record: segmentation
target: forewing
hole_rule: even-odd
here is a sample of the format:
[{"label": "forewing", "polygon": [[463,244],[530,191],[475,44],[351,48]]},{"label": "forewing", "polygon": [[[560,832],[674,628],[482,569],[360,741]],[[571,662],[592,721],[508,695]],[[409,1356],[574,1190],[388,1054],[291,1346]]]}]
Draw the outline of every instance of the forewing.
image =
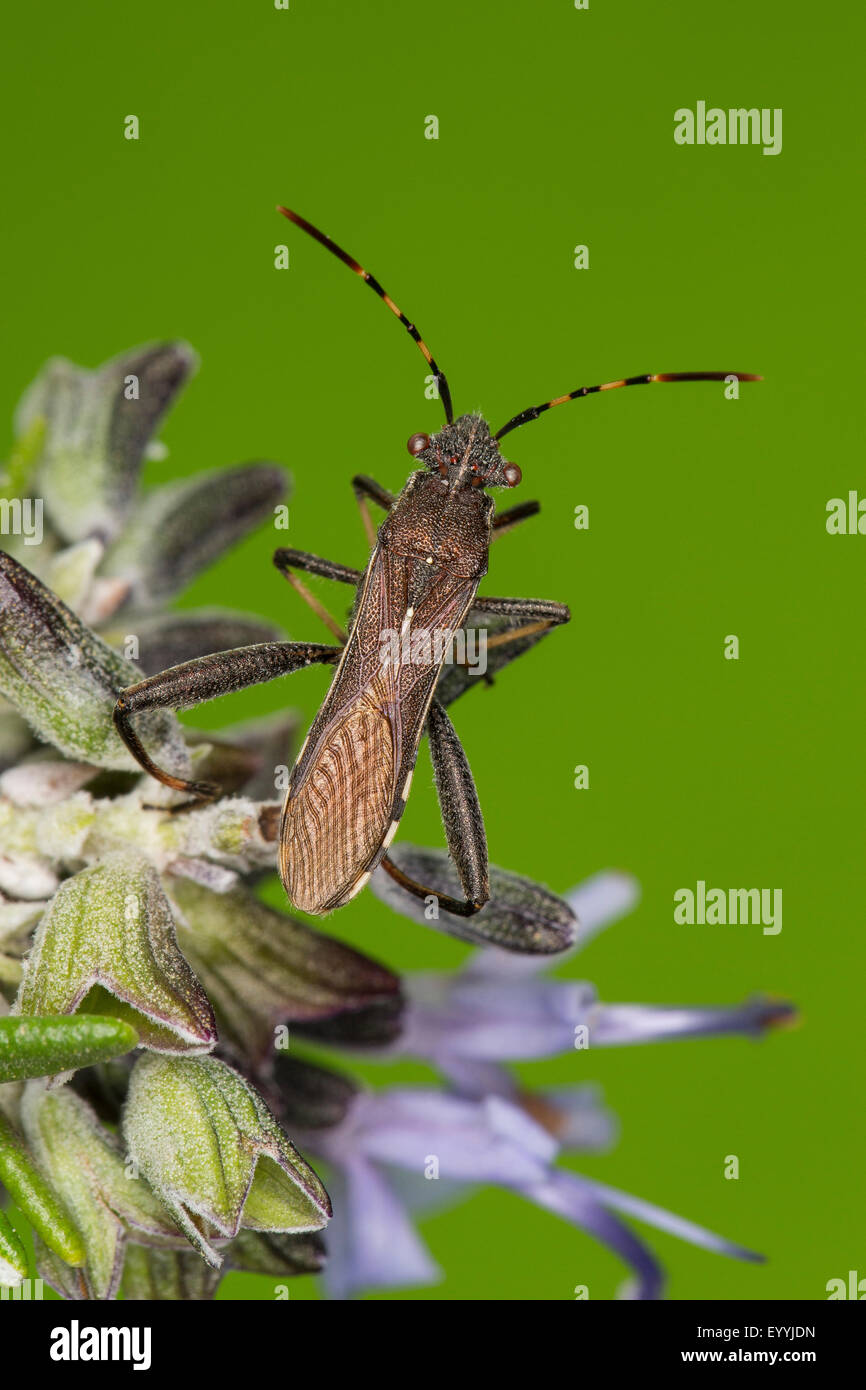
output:
[{"label": "forewing", "polygon": [[[290,900],[297,909],[319,915],[343,905],[362,888],[392,838],[403,809],[430,702],[450,635],[460,626],[477,588],[477,582],[415,557],[394,556],[377,550],[368,569],[346,650],[293,773],[283,815],[280,849],[280,872]],[[428,658],[411,643],[417,630],[440,634],[440,648]],[[382,655],[394,650],[382,643],[386,632],[397,638],[397,655]]]},{"label": "forewing", "polygon": [[331,725],[317,752],[317,756],[297,794],[286,800],[280,846],[280,871],[291,902],[301,911],[320,914],[341,905],[363,886],[390,819],[394,796],[394,768],[393,743],[389,718],[368,699],[360,699]]}]

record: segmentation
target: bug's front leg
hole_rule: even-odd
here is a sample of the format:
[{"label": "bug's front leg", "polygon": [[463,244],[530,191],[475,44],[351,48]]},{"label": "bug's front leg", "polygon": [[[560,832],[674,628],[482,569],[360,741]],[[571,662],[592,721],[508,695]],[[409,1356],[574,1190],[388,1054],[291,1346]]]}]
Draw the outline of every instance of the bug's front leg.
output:
[{"label": "bug's front leg", "polygon": [[538,514],[540,510],[539,501],[529,500],[501,511],[494,516],[492,528],[492,540],[499,538],[515,527],[522,521]]},{"label": "bug's front leg", "polygon": [[345,644],[348,636],[338,622],[311,591],[298,578],[294,571],[298,570],[335,581],[357,586],[363,578],[362,572],[309,553],[289,548],[280,548],[274,553],[273,560],[275,566],[340,643]]},{"label": "bug's front leg", "polygon": [[463,902],[414,881],[394,864],[387,855],[382,861],[383,868],[407,891],[423,899],[434,896],[444,910],[465,917],[473,916],[489,899],[488,854],[485,829],[477,793],[467,759],[457,734],[443,706],[435,698],[429,710],[426,728],[448,847],[458,873],[465,897]]},{"label": "bug's front leg", "polygon": [[367,502],[372,501],[386,511],[390,511],[396,500],[393,494],[368,475],[355,475],[352,480],[352,485],[359,508],[366,536],[371,547],[376,544],[376,531]]},{"label": "bug's front leg", "polygon": [[132,755],[143,769],[164,785],[189,794],[194,800],[208,800],[219,794],[220,788],[213,784],[174,777],[157,766],[144,748],[131,722],[131,716],[146,710],[164,708],[176,710],[188,709],[222,695],[235,692],[316,663],[333,663],[340,659],[341,648],[312,643],[268,642],[196,658],[149,677],[120,692],[113,713],[116,729]]}]

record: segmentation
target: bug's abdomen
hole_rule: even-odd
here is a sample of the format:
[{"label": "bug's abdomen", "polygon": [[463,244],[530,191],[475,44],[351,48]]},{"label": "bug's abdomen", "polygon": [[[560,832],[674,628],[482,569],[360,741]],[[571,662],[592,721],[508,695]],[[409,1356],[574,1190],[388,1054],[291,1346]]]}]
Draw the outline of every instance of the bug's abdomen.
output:
[{"label": "bug's abdomen", "polygon": [[289,792],[284,810],[280,849],[280,871],[288,896],[297,909],[319,915],[343,904],[365,884],[371,862],[380,848],[390,820],[394,796],[394,762],[391,726],[381,709],[362,697],[326,731],[299,790]]}]

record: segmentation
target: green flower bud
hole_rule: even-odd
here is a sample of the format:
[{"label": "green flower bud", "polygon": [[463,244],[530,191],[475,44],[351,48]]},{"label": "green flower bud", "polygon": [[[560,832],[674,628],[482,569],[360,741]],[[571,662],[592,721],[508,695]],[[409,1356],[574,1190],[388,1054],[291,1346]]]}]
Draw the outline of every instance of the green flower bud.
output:
[{"label": "green flower bud", "polygon": [[216,1039],[216,1027],[208,999],[178,948],[172,913],[157,872],[147,860],[132,852],[117,851],[62,884],[39,923],[14,1012],[23,1015],[73,1014],[78,1008],[127,1020],[138,1031],[143,1047],[177,1052],[210,1050]]},{"label": "green flower bud", "polygon": [[75,1016],[29,1017],[0,1017],[0,1083],[51,1075],[104,1061],[127,1052],[138,1044],[138,1035],[129,1024],[114,1018],[80,1014]]},{"label": "green flower bud", "polygon": [[25,1135],[37,1160],[74,1219],[83,1247],[82,1276],[70,1279],[69,1273],[37,1251],[37,1264],[44,1278],[67,1297],[114,1298],[119,1284],[127,1230],[139,1240],[181,1246],[186,1243],[162,1205],[138,1175],[134,1164],[123,1156],[114,1137],[100,1123],[88,1104],[67,1087],[49,1092],[41,1082],[29,1082],[20,1105]]},{"label": "green flower bud", "polygon": [[[0,550],[0,689],[24,716],[39,738],[61,750],[67,757],[111,769],[141,771],[117,733],[113,721],[113,710],[119,690],[142,679],[139,667],[110,648],[26,568],[8,554]],[[157,763],[182,777],[189,774],[189,762],[179,725],[170,710],[155,710],[144,713],[137,722],[137,730]]]},{"label": "green flower bud", "polygon": [[68,606],[78,612],[93,581],[95,573],[103,554],[104,547],[101,541],[92,538],[65,548],[53,555],[44,575],[46,584],[53,594]]},{"label": "green flower bud", "polygon": [[31,483],[42,455],[46,433],[46,423],[43,417],[35,417],[27,424],[23,424],[6,464],[0,472],[0,490],[3,496],[11,498],[22,497],[31,491]]},{"label": "green flower bud", "polygon": [[91,372],[59,357],[49,361],[21,401],[16,417],[17,430],[29,438],[31,430],[42,425],[45,435],[35,485],[43,499],[54,529],[73,542],[93,535],[114,536],[133,500],[147,443],[168,406],[197,363],[191,349],[184,343],[165,343],[136,348]]},{"label": "green flower bud", "polygon": [[332,1213],[328,1196],[314,1172],[297,1153],[258,1094],[238,1073],[214,1058],[170,1058],[146,1054],[132,1072],[122,1126],[129,1151],[143,1175],[208,1262],[218,1268],[223,1258],[213,1244],[214,1236],[231,1239],[243,1225],[256,1230],[290,1233],[312,1231],[324,1226]]},{"label": "green flower bud", "polygon": [[[0,992],[4,986],[14,992],[23,977],[22,959],[29,948],[32,929],[39,919],[44,909],[44,902],[18,901],[8,901],[0,897]],[[5,1011],[0,1003],[0,1013]]]},{"label": "green flower bud", "polygon": [[277,464],[252,462],[234,468],[224,469],[160,487],[142,497],[126,529],[106,554],[102,573],[126,581],[130,587],[130,602],[145,609],[175,595],[224,551],[270,516],[286,491],[286,474]]}]

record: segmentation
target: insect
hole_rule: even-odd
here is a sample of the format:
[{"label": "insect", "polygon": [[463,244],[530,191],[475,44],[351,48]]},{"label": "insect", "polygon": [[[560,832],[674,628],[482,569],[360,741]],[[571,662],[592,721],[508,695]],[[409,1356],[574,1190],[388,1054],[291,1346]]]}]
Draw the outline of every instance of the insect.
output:
[{"label": "insect", "polygon": [[[131,722],[138,712],[159,707],[182,709],[317,663],[337,665],[330,687],[291,772],[280,826],[278,863],[289,900],[300,910],[321,915],[344,905],[363,887],[379,863],[412,895],[437,898],[443,909],[467,918],[482,908],[489,896],[487,847],[482,814],[468,762],[438,690],[453,674],[443,667],[451,643],[468,622],[493,628],[487,647],[518,654],[571,616],[566,606],[550,600],[480,596],[491,541],[540,509],[531,501],[497,512],[488,488],[514,488],[521,480],[521,468],[501,455],[500,443],[510,432],[564,402],[623,387],[662,382],[761,378],[741,373],[692,372],[632,377],[575,390],[519,412],[494,434],[480,414],[454,416],[448,383],[418,331],[372,275],[321,231],[292,210],[277,209],[366,281],[408,331],[429,365],[446,418],[439,432],[412,434],[406,447],[417,465],[397,498],[368,476],[355,475],[353,484],[372,552],[364,573],[298,550],[277,550],[274,563],[333,633],[338,645],[273,641],[197,658],[152,676],[121,692],[113,714],[117,730],[140,765],[160,782],[201,800],[219,791],[210,784],[175,778],[153,764]],[[432,890],[406,876],[386,855],[408,798],[420,739],[427,732],[448,847],[464,894],[463,900]],[[357,587],[348,633],[299,579],[296,570]],[[376,534],[368,505],[372,502],[388,513]]]}]

